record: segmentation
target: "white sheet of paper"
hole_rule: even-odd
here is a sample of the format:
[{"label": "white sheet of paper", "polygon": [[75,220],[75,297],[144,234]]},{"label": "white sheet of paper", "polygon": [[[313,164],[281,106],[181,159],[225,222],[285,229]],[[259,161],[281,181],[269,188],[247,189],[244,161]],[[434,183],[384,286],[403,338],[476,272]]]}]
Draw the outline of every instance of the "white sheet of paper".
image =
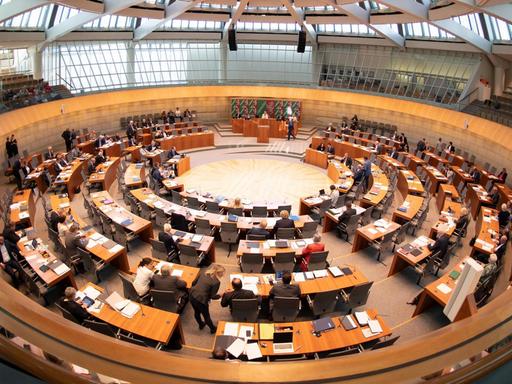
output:
[{"label": "white sheet of paper", "polygon": [[248,360],[252,360],[263,357],[260,349],[258,343],[250,343],[246,345],[246,353]]},{"label": "white sheet of paper", "polygon": [[226,350],[227,350],[227,352],[234,356],[236,358],[238,358],[243,352],[245,348],[245,342],[241,339],[237,338]]},{"label": "white sheet of paper", "polygon": [[228,336],[238,336],[238,330],[239,326],[238,323],[233,323],[227,322],[225,325],[224,331],[223,335]]},{"label": "white sheet of paper", "polygon": [[451,292],[452,290],[451,288],[444,283],[440,284],[436,287],[440,292],[442,292],[443,294],[447,294]]}]

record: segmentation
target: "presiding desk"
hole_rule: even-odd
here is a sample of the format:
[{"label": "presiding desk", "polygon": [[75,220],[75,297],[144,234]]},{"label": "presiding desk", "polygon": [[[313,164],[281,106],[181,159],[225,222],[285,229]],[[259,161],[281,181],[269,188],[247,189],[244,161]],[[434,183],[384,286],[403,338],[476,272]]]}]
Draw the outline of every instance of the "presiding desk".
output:
[{"label": "presiding desk", "polygon": [[81,219],[79,215],[70,208],[69,199],[66,197],[60,197],[57,195],[52,195],[50,198],[50,205],[53,210],[64,209],[69,208],[74,220],[79,226],[81,233],[84,234],[88,242],[86,248],[93,256],[107,264],[111,264],[123,272],[128,272],[130,268],[126,248],[119,244],[114,245],[113,247],[108,249],[102,245],[105,242],[109,239],[97,231]]},{"label": "presiding desk", "polygon": [[[281,323],[272,324],[275,332],[282,330],[288,330],[293,332],[293,346],[294,352],[287,352],[286,355],[306,355],[357,346],[361,344],[387,336],[391,335],[391,329],[377,313],[377,311],[370,309],[366,311],[371,319],[377,319],[382,327],[382,332],[366,337],[362,332],[369,326],[356,326],[358,327],[349,331],[344,329],[341,323],[341,318],[338,316],[332,318],[335,328],[320,334],[320,336],[315,335],[312,321]],[[260,327],[259,323],[237,323],[239,328],[244,325],[253,328],[253,334],[250,340],[254,340],[258,342],[262,356],[278,356],[280,353],[274,353],[272,339],[260,339]],[[219,321],[215,341],[216,346],[220,335],[224,335],[226,325],[230,322]],[[355,316],[351,315],[356,323]]]},{"label": "presiding desk", "polygon": [[307,148],[305,154],[304,162],[310,164],[317,166],[321,168],[327,168],[328,162],[328,155],[326,152],[322,151],[314,150],[316,149]]},{"label": "presiding desk", "polygon": [[98,165],[95,172],[90,175],[88,180],[90,184],[96,183],[101,184],[103,190],[109,190],[111,185],[115,181],[118,167],[120,159],[119,157],[112,157],[107,161]]},{"label": "presiding desk", "polygon": [[118,224],[128,231],[138,235],[141,240],[148,243],[151,238],[153,238],[153,234],[152,223],[132,213],[123,207],[118,205],[107,191],[102,191],[91,194],[92,201],[96,207],[114,222]]},{"label": "presiding desk", "polygon": [[[94,317],[113,326],[131,334],[141,337],[166,345],[170,342],[173,335],[176,331],[180,342],[184,343],[184,336],[181,325],[180,318],[178,314],[162,310],[141,304],[137,304],[142,308],[131,318],[125,317],[118,311],[111,308],[108,304],[104,303],[99,311],[94,311],[89,308],[89,313]],[[89,282],[81,293],[90,286],[103,294],[104,289]]]},{"label": "presiding desk", "polygon": [[33,191],[30,189],[23,189],[25,190],[20,190],[14,193],[10,207],[10,214],[9,218],[11,223],[13,223],[17,227],[30,227],[34,226],[35,222],[35,204],[33,196]]},{"label": "presiding desk", "polygon": [[[268,133],[268,138],[285,138],[287,133],[287,122],[273,118],[264,119],[260,118],[256,118],[252,119],[232,119],[231,122],[233,133],[240,133],[247,137],[259,137],[259,128],[263,126]],[[294,122],[294,135],[297,131],[298,122]]]}]

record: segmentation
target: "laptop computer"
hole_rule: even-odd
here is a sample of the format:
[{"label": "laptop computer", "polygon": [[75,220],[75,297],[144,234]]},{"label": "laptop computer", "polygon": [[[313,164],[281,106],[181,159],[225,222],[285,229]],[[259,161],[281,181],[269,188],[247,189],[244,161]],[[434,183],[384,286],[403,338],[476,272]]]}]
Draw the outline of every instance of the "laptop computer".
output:
[{"label": "laptop computer", "polygon": [[294,353],[293,338],[293,332],[274,332],[273,339],[273,353]]}]

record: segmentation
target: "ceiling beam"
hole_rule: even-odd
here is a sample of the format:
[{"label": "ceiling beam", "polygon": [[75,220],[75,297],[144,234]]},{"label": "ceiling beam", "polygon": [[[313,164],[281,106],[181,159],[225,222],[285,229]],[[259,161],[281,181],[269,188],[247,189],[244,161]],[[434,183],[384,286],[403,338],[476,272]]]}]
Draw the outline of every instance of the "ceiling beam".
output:
[{"label": "ceiling beam", "polygon": [[240,0],[236,6],[232,8],[231,17],[229,21],[225,23],[222,36],[225,42],[228,38],[228,31],[232,26],[234,27],[242,15],[249,1],[247,0]]},{"label": "ceiling beam", "polygon": [[144,22],[138,27],[134,31],[134,35],[133,40],[138,41],[142,40],[158,28],[164,24],[178,17],[192,8],[197,4],[200,3],[200,0],[194,0],[190,1],[182,0],[177,0],[165,7],[165,17],[160,20],[148,20]]},{"label": "ceiling beam", "polygon": [[415,17],[419,19],[424,20],[428,19],[429,3],[425,4],[421,4],[413,0],[379,0],[379,4],[380,3],[389,7],[400,11],[407,14]]},{"label": "ceiling beam", "polygon": [[39,7],[53,3],[52,1],[46,0],[14,0],[6,4],[0,6],[0,22],[2,22],[23,13]]},{"label": "ceiling beam", "polygon": [[390,41],[394,45],[401,48],[405,47],[405,38],[391,29],[390,27],[383,25],[374,25],[370,24],[370,12],[356,4],[351,4],[339,5],[335,3],[330,3],[334,8],[340,12],[345,13],[352,17],[356,19],[362,24],[366,25],[370,29],[376,32],[380,36]]},{"label": "ceiling beam", "polygon": [[122,10],[141,3],[144,1],[142,0],[104,0],[103,13],[81,12],[74,16],[65,20],[62,22],[50,28],[46,32],[46,38],[44,42],[38,45],[38,49],[40,50],[50,43],[62,37],[76,29],[94,20],[106,15],[112,15]]},{"label": "ceiling beam", "polygon": [[299,24],[306,32],[309,40],[312,45],[317,46],[317,35],[315,30],[312,25],[307,23],[304,18],[304,12],[302,8],[298,8],[294,5],[293,5],[291,0],[287,0],[289,1],[283,4],[287,9],[290,14],[297,24]]}]

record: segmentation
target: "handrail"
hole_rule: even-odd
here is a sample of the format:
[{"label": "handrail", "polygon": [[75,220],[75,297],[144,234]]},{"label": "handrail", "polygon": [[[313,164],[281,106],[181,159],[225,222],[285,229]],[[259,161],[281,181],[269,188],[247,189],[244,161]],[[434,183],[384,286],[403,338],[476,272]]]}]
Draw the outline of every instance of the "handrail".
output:
[{"label": "handrail", "polygon": [[512,290],[507,291],[488,304],[471,317],[417,338],[382,350],[366,352],[359,355],[308,361],[264,364],[266,363],[225,362],[162,352],[129,344],[97,333],[70,322],[58,315],[38,305],[0,279],[0,324],[10,331],[36,345],[41,346],[48,352],[91,370],[131,382],[167,383],[177,381],[184,383],[212,382],[221,383],[241,382],[252,383],[269,383],[286,381],[291,383],[322,382],[336,382],[363,383],[413,380],[452,365],[476,354],[512,333],[512,308],[509,304],[512,297]]},{"label": "handrail", "polygon": [[458,111],[460,111],[471,102],[471,100],[466,104],[464,104],[465,100],[470,98],[473,94],[479,90],[479,88],[477,87],[470,92],[457,102],[458,106]]}]

